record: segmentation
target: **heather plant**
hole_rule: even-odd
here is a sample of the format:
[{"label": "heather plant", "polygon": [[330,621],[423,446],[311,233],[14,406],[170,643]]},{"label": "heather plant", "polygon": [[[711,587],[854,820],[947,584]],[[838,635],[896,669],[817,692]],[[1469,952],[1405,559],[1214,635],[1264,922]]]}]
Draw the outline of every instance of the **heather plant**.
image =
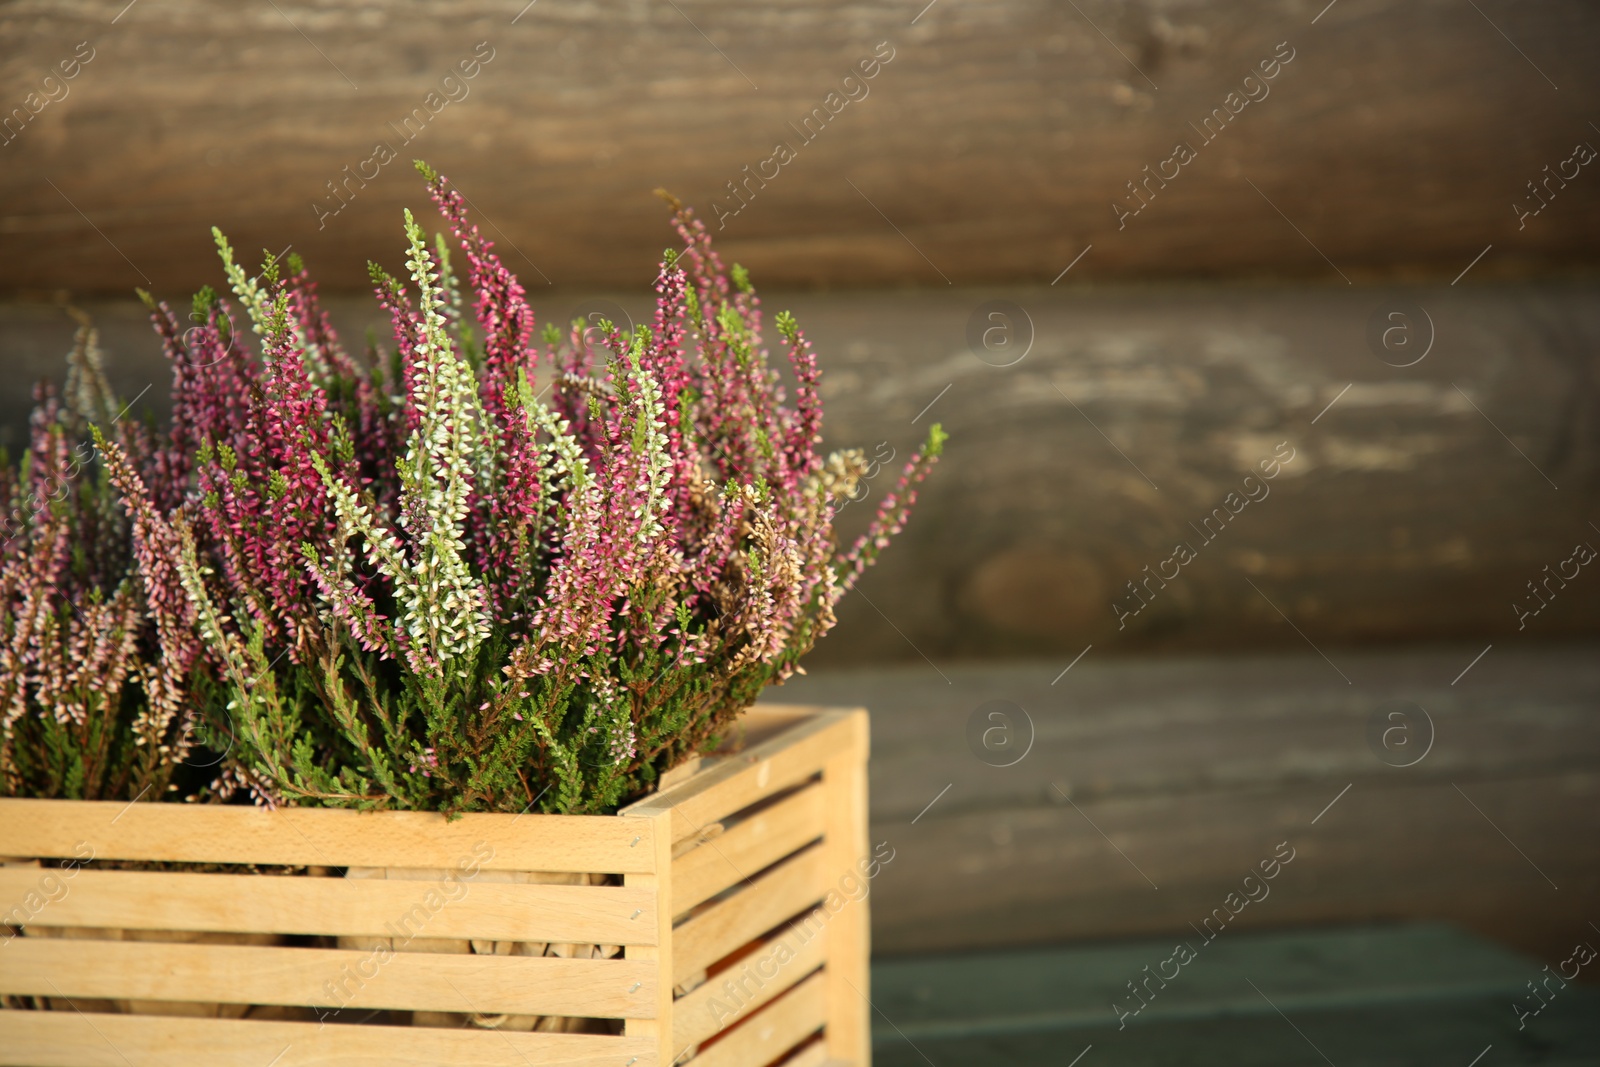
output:
[{"label": "heather plant", "polygon": [[810,345],[790,314],[775,319],[795,388],[791,405],[763,342],[761,304],[741,267],[725,271],[701,222],[672,200],[682,247],[662,256],[653,322],[626,333],[605,322],[594,345],[581,324],[538,332],[521,284],[497,257],[447,180],[418,163],[465,267],[459,278],[443,234],[433,245],[407,211],[405,281],[372,266],[375,295],[393,322],[393,348],[356,359],[341,346],[298,259],[249,279],[223,236],[216,237],[234,301],[202,291],[187,332],[165,304],[152,307],[175,372],[173,442],[193,454],[186,500],[163,503],[120,442],[103,446],[131,514],[174,553],[146,569],[175,568],[221,684],[204,713],[229,742],[220,795],[245,787],[261,802],[455,811],[605,812],[647,789],[667,767],[712,746],[764,687],[799,671],[799,659],[834,623],[834,606],[902,525],[944,437],[936,425],[860,539],[842,551],[833,538],[832,514],[855,490],[867,464],[856,450],[820,457],[819,371]]},{"label": "heather plant", "polygon": [[192,691],[205,673],[192,608],[172,568],[173,548],[143,517],[125,515],[116,488],[87,441],[91,422],[104,423],[129,468],[143,470],[153,488],[152,503],[172,504],[180,488],[171,481],[172,455],[147,425],[123,420],[104,376],[95,331],[81,318],[64,391],[44,383],[36,389],[28,449],[17,464],[0,456],[0,498],[7,506],[0,542],[0,794],[75,799],[161,799],[173,788],[174,772],[193,744]]}]

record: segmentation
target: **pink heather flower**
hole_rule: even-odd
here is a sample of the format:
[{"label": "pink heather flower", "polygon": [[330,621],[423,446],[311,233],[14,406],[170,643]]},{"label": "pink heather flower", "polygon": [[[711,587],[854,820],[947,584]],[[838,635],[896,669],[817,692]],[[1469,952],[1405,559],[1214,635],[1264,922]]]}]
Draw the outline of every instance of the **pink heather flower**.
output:
[{"label": "pink heather flower", "polygon": [[[666,255],[655,278],[656,311],[637,331],[549,331],[542,354],[524,288],[470,218],[465,199],[442,177],[422,169],[464,267],[458,287],[442,236],[436,252],[407,212],[407,284],[373,270],[374,291],[393,324],[393,356],[376,376],[341,347],[303,267],[251,279],[218,237],[235,302],[254,329],[251,351],[220,300],[200,301],[190,330],[162,305],[152,315],[174,368],[174,454],[160,457],[144,486],[124,471],[118,484],[148,545],[195,531],[177,570],[146,559],[146,596],[200,628],[219,663],[235,655],[247,630],[290,666],[362,651],[387,662],[384,671],[455,682],[464,668],[494,682],[464,698],[463,721],[487,723],[549,762],[557,744],[593,744],[626,773],[709,736],[731,711],[718,704],[792,672],[798,657],[834,624],[833,606],[902,526],[942,439],[938,431],[885,497],[865,536],[840,553],[832,524],[838,501],[860,484],[865,464],[849,454],[819,457],[822,412],[818,358],[790,314],[775,320],[796,385],[790,403],[762,340],[764,311],[741,268],[725,271],[703,223],[674,203],[683,250]],[[639,681],[644,664],[699,702],[679,736],[660,735]],[[440,749],[416,749],[410,772],[430,776],[454,750],[434,735]],[[279,779],[229,779],[269,799],[288,794]],[[564,722],[549,702],[555,692],[586,718]],[[543,355],[550,359],[545,393],[536,388]],[[66,548],[40,542],[54,567]],[[96,646],[97,662],[111,662],[114,650]],[[511,698],[529,703],[501,718]]]}]

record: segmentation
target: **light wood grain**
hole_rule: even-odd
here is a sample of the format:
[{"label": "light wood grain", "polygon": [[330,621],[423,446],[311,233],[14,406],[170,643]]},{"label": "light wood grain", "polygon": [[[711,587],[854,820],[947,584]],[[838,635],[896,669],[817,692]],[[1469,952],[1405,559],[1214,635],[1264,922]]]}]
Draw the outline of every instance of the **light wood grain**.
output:
[{"label": "light wood grain", "polygon": [[821,783],[808,786],[766,809],[751,815],[673,861],[673,910],[676,916],[755,874],[821,836],[824,823],[824,795]]},{"label": "light wood grain", "polygon": [[743,947],[752,940],[822,900],[830,887],[831,871],[823,845],[809,847],[755,880],[752,884],[675,928],[672,978],[674,985]]},{"label": "light wood grain", "polygon": [[870,951],[870,885],[868,881],[867,768],[866,760],[868,723],[864,712],[850,719],[856,734],[851,748],[830,760],[824,773],[827,831],[824,845],[830,870],[838,871],[846,903],[831,917],[827,972],[827,1030],[825,1036],[829,1052],[835,1058],[865,1064],[870,1061],[871,1048],[869,959]]},{"label": "light wood grain", "polygon": [[[824,973],[817,973],[766,1006],[697,1056],[694,1062],[701,1067],[745,1067],[768,1063],[796,1045],[823,1026],[826,1013],[826,978]],[[865,1065],[867,1060],[855,1061]]]},{"label": "light wood grain", "polygon": [[849,711],[819,709],[813,717],[797,719],[795,725],[744,751],[724,759],[690,781],[630,807],[625,812],[669,810],[672,814],[672,837],[677,841],[774,793],[795,785],[818,773],[829,757],[850,745]]},{"label": "light wood grain", "polygon": [[631,1019],[624,1025],[627,1037],[649,1042],[658,1063],[665,1065],[673,1063],[677,1057],[672,1024],[673,982],[670,977],[675,945],[671,906],[667,906],[672,890],[670,815],[662,811],[648,814],[617,817],[617,821],[627,824],[647,824],[651,829],[653,872],[625,875],[625,887],[632,891],[647,893],[659,904],[650,914],[652,939],[648,945],[628,945],[625,951],[627,960],[650,968],[655,976],[653,992],[654,1010],[650,1019]]},{"label": "light wood grain", "polygon": [[780,1067],[858,1067],[845,1062],[830,1059],[825,1041],[820,1039],[801,1047],[781,1063]]},{"label": "light wood grain", "polygon": [[[506,884],[436,883],[330,878],[81,870],[73,877],[68,894],[37,911],[36,924],[51,926],[85,926],[256,933],[355,935],[637,945],[657,943],[655,892],[644,888]],[[0,899],[6,912],[36,888],[37,871],[0,869]]]},{"label": "light wood grain", "polygon": [[351,1067],[438,1067],[442,1064],[471,1064],[475,1067],[613,1067],[632,1062],[635,1067],[660,1067],[655,1047],[634,1037],[616,1036],[496,1032],[405,1027],[326,1025],[243,1020],[206,1020],[63,1012],[0,1011],[0,1065],[7,1067],[160,1067],[201,1063],[213,1067]]},{"label": "light wood grain", "polygon": [[[677,999],[673,1007],[675,1046],[680,1049],[702,1042],[728,1027],[734,1026],[821,967],[826,959],[831,927],[825,924],[819,927],[794,925],[758,944],[738,963],[717,974],[710,982]],[[776,970],[768,977],[762,971]]]},{"label": "light wood grain", "polygon": [[332,1009],[436,1010],[448,1005],[485,1014],[511,1013],[619,1018],[649,1018],[657,1013],[655,966],[624,960],[584,960],[553,957],[448,955],[293,948],[54,939],[21,937],[6,944],[0,974],[0,992],[28,995],[186,1001],[290,1005]]},{"label": "light wood grain", "polygon": [[339,866],[462,868],[474,864],[485,869],[570,872],[621,873],[649,871],[653,851],[645,839],[649,826],[631,826],[603,816],[469,814],[453,820],[440,814],[413,812],[357,812],[329,809],[259,809],[255,807],[103,802],[64,803],[27,799],[0,799],[0,854],[70,858],[74,849],[86,845],[98,859]]}]

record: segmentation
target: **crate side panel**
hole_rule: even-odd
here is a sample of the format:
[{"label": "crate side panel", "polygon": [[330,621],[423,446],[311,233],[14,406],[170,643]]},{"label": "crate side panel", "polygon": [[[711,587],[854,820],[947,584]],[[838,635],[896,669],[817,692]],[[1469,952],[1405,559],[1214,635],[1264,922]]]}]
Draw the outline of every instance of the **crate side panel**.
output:
[{"label": "crate side panel", "polygon": [[673,929],[674,947],[672,982],[679,984],[822,900],[829,887],[825,848],[820,845],[810,847],[755,879],[753,883]]},{"label": "crate side panel", "polygon": [[682,1048],[705,1041],[721,1031],[740,1022],[824,965],[827,952],[828,926],[803,920],[785,929],[780,935],[758,944],[743,960],[713,976],[709,981],[674,1002],[675,1047]]},{"label": "crate side panel", "polygon": [[629,808],[629,812],[669,811],[672,815],[672,840],[678,841],[769,796],[800,783],[820,771],[829,758],[850,746],[854,731],[850,712],[824,711],[800,721],[777,736],[740,753],[727,756],[688,781]]},{"label": "crate side panel", "polygon": [[824,973],[817,973],[763,1008],[697,1056],[693,1062],[699,1067],[745,1067],[770,1063],[814,1034],[824,1025],[826,1006],[826,985]]},{"label": "crate side panel", "polygon": [[806,787],[769,808],[744,819],[724,833],[701,844],[673,861],[673,914],[681,914],[796,851],[824,834],[823,788],[820,783]]}]

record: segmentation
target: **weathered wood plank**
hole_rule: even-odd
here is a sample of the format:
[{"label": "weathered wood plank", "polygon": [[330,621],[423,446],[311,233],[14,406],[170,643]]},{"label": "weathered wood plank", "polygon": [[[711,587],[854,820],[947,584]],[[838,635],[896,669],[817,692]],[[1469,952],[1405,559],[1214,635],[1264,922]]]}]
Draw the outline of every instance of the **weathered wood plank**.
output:
[{"label": "weathered wood plank", "polygon": [[[1549,959],[1568,948],[1600,883],[1594,850],[1572,847],[1597,836],[1600,668],[1588,646],[1530,649],[1496,646],[1452,686],[1482,646],[1385,653],[1326,650],[1356,684],[1348,687],[1319,655],[1165,660],[1098,658],[1098,648],[1060,678],[1065,662],[942,668],[952,684],[926,667],[814,673],[794,683],[794,694],[812,700],[858,699],[873,707],[872,841],[887,841],[895,855],[873,882],[874,948],[888,953],[1190,931],[1284,840],[1299,853],[1262,902],[1248,906],[1237,921],[1254,928],[1369,918],[1446,919]],[[985,701],[1000,698],[1022,705],[1035,724],[1034,750],[1009,769],[984,765],[966,746],[967,717]],[[1412,767],[1388,766],[1367,743],[1368,723],[1403,699],[1427,708],[1437,733],[1431,752]]]},{"label": "weathered wood plank", "polygon": [[[940,1067],[985,1067],[1002,1062],[1010,1067],[1059,1067],[1092,1045],[1088,1058],[1114,1050],[1118,1067],[1276,1067],[1333,1063],[1341,1067],[1399,1067],[1430,1062],[1447,1047],[1463,1066],[1493,1046],[1477,1067],[1493,1062],[1506,1067],[1589,1067],[1600,1032],[1600,994],[1575,986],[1526,1030],[1521,1030],[1505,996],[1426,1003],[1370,1003],[1310,1012],[1288,1010],[1289,1024],[1257,998],[1264,1012],[1249,1015],[1177,1020],[1150,1026],[1131,1024],[1120,1032],[1115,1025],[1071,1030],[1033,1030],[916,1041],[916,1047],[891,1032],[875,1051],[874,1067],[925,1067],[930,1060]],[[1255,978],[1267,995],[1274,993],[1270,984]]]},{"label": "weathered wood plank", "polygon": [[[1141,1026],[1174,1020],[1273,1013],[1272,1008],[1250,989],[1247,979],[1272,986],[1274,1003],[1288,1013],[1360,1004],[1415,1004],[1430,1001],[1502,997],[1508,1002],[1526,994],[1525,982],[1541,968],[1529,959],[1439,923],[1261,933],[1225,932],[1209,944],[1199,935],[1079,945],[1071,947],[885,960],[874,964],[874,1004],[913,1041],[969,1035],[1118,1027],[1117,1004]],[[1187,943],[1193,956],[1168,981],[1153,978],[1141,1001],[1127,988],[1160,971],[1173,956],[1175,943]],[[880,1023],[877,1041],[890,1045],[896,1030]]]},{"label": "weathered wood plank", "polygon": [[[994,656],[1074,656],[1083,651],[1306,650],[1297,628],[1319,645],[1420,640],[1552,639],[1600,633],[1600,598],[1583,594],[1591,567],[1520,630],[1517,604],[1585,539],[1600,547],[1584,500],[1600,469],[1600,381],[1592,353],[1600,349],[1600,302],[1592,286],[1467,286],[1449,288],[1120,288],[811,295],[763,293],[769,309],[791,307],[818,348],[828,413],[825,445],[897,454],[871,486],[872,498],[841,513],[841,537],[853,538],[930,421],[941,419],[953,437],[905,532],[863,581],[864,597],[844,598],[838,629],[819,644],[810,665]],[[0,430],[15,455],[36,377],[61,374],[73,324],[56,308],[0,305],[0,350],[15,374],[0,392]],[[1297,450],[1263,500],[1249,505],[1122,627],[1112,605],[1137,606],[1126,584],[1169,559],[1178,540],[1202,543],[1194,528],[1283,440]],[[121,394],[162,408],[170,377],[145,320],[128,304],[96,305]],[[1364,339],[1369,318],[1396,297],[1420,305],[1434,320],[1437,342],[1426,360],[1403,370],[1378,361]],[[1036,340],[1025,358],[1009,369],[987,365],[968,349],[965,332],[977,308],[996,296],[1014,301],[1030,315]],[[346,337],[391,334],[368,298],[335,305],[335,318]],[[538,300],[541,319],[568,320],[587,293],[571,291]],[[646,314],[643,283],[617,299],[636,323]]]},{"label": "weathered wood plank", "polygon": [[[1078,9],[1037,0],[867,8],[836,1],[790,8],[695,2],[682,8],[615,3],[514,10],[486,2],[426,7],[377,24],[356,0],[255,9],[188,0],[120,11],[118,0],[65,9],[37,0],[6,5],[2,106],[39,108],[14,120],[0,182],[0,289],[193,288],[208,278],[209,224],[221,224],[244,250],[295,244],[336,288],[363,289],[366,257],[399,256],[398,210],[424,201],[408,162],[424,155],[457,178],[531,284],[643,281],[669,233],[650,189],[668,185],[716,221],[723,210],[728,251],[774,283],[1049,281],[1090,244],[1073,277],[1296,273],[1335,281],[1349,277],[1408,272],[1448,280],[1491,242],[1483,276],[1594,262],[1600,203],[1574,180],[1524,225],[1511,207],[1593,133],[1583,103],[1600,93],[1600,15],[1579,0],[1478,13],[1469,5],[1345,0],[1328,13],[1261,0],[1169,6],[1085,0]],[[84,40],[96,56],[47,101],[32,92]],[[1198,158],[1152,180],[1178,141],[1191,145]],[[1120,224],[1113,204],[1140,205],[1131,182],[1148,182],[1149,206]],[[1243,82],[1276,54],[1294,56],[1264,85]],[[1227,120],[1212,144],[1198,128],[1214,108]],[[882,55],[873,79],[846,76]],[[795,154],[787,165],[772,161],[778,141]],[[453,72],[482,56],[470,80]]]},{"label": "weathered wood plank", "polygon": [[[1180,938],[881,961],[874,966],[874,1002],[880,1010],[875,1063],[903,1067],[935,1061],[941,1067],[976,1067],[1001,1062],[1018,1067],[1056,1067],[1093,1045],[1095,1053],[1135,1067],[1315,1064],[1391,1067],[1430,1060],[1430,1049],[1460,1049],[1462,1065],[1476,1055],[1518,1067],[1552,1063],[1572,1067],[1588,1062],[1600,1033],[1600,992],[1591,986],[1548,984],[1548,1008],[1521,1022],[1512,1006],[1536,1006],[1526,983],[1545,974],[1542,963],[1438,924],[1351,927],[1223,936],[1207,947],[1190,933],[1196,955],[1176,970],[1164,963]],[[1143,1002],[1129,991],[1128,982],[1140,983]],[[1170,980],[1149,976],[1164,969]]]},{"label": "weathered wood plank", "polygon": [[[1424,783],[1563,775],[1600,766],[1600,661],[1587,646],[1521,647],[1496,644],[1456,685],[1452,683],[1484,647],[1454,646],[1391,652],[1327,649],[1354,684],[1348,685],[1320,656],[1102,657],[1098,646],[1061,677],[1066,661],[945,665],[946,680],[923,664],[864,670],[816,671],[777,692],[826,700],[859,700],[871,706],[876,751],[870,781],[874,822],[910,821],[949,783],[956,783],[918,825],[962,811],[1068,806],[1057,785],[1076,802],[1172,798],[1227,790],[1272,793],[1315,783]],[[987,767],[969,748],[965,730],[975,709],[998,698],[1023,708],[1032,724],[1033,748],[1016,767]],[[1412,754],[1401,752],[1403,734],[1392,734],[1392,763],[1423,757],[1408,768],[1391,767],[1369,743],[1368,726],[1375,717],[1408,726]],[[1427,751],[1429,722],[1437,740]],[[1019,744],[1028,723],[1017,720]]]}]

